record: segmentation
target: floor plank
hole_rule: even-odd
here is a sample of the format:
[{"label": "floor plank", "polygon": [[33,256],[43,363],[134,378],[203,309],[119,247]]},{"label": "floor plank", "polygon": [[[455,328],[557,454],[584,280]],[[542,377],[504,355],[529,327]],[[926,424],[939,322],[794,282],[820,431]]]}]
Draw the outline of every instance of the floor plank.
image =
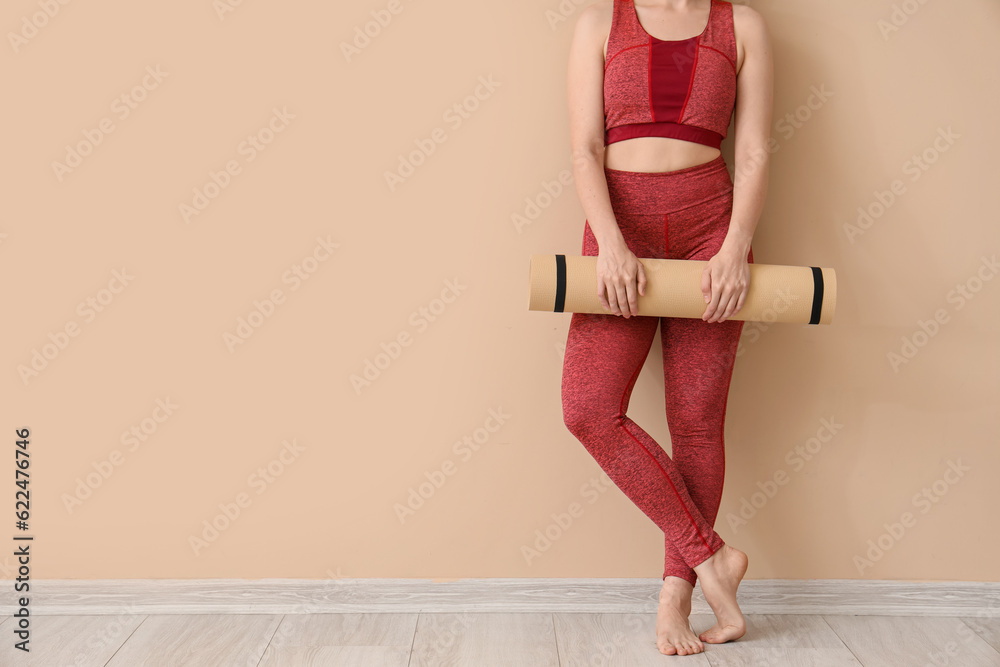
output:
[{"label": "floor plank", "polygon": [[[742,638],[723,644],[706,644],[706,654],[712,667],[736,667],[788,665],[798,667],[861,667],[861,664],[845,644],[822,618],[816,615],[746,614],[747,632]],[[715,625],[715,618],[711,615],[692,616],[692,628],[697,635]]]},{"label": "floor plank", "polygon": [[407,667],[418,616],[414,613],[405,614],[391,613],[384,614],[364,613],[320,613],[320,614],[285,615],[272,637],[258,667],[296,667],[300,665],[360,665],[375,667]]},{"label": "floor plank", "polygon": [[174,667],[181,664],[187,667],[217,667],[221,665],[243,665],[250,667],[257,665],[281,619],[278,615],[235,614],[207,615],[151,615],[146,617],[127,640],[107,663],[107,667]]},{"label": "floor plank", "polygon": [[1000,653],[957,617],[924,617],[856,616],[831,615],[823,617],[843,641],[866,667],[896,667],[901,664],[918,666],[929,665],[960,665],[964,667],[997,667],[1000,663]]},{"label": "floor plank", "polygon": [[418,617],[416,613],[320,613],[316,614],[285,615],[270,641],[270,646],[281,648],[303,646],[403,646],[408,649],[412,644]]},{"label": "floor plank", "polygon": [[[785,614],[747,614],[748,633],[739,640],[720,645],[706,644],[704,653],[687,656],[664,656],[655,648],[655,613],[511,612],[423,613],[200,614],[33,616],[30,655],[12,649],[15,619],[9,617],[0,622],[0,632],[9,639],[0,650],[0,665],[99,667],[147,666],[304,667],[348,666],[385,667],[642,667],[683,663],[695,667],[847,667],[1000,666],[1000,618],[992,614],[963,617]],[[690,623],[696,635],[714,625],[713,614],[692,614]]]},{"label": "floor plank", "polygon": [[408,667],[409,659],[409,646],[288,646],[283,648],[268,647],[257,667],[381,667]]},{"label": "floor plank", "polygon": [[991,613],[973,617],[959,617],[965,623],[996,650],[1000,653],[1000,610],[996,613]]},{"label": "floor plank", "polygon": [[16,619],[9,617],[0,625],[0,633],[4,638],[0,651],[0,665],[12,665],[31,667],[47,667],[69,665],[76,667],[99,667],[104,665],[144,620],[145,615],[105,615],[101,616],[67,615],[63,616],[32,616],[30,622],[30,641],[28,654],[12,647],[17,640],[14,635]]},{"label": "floor plank", "polygon": [[[710,663],[704,653],[681,656],[665,656],[658,651],[656,640],[656,614],[558,613],[554,613],[554,622],[561,667],[648,667],[656,665],[688,665],[694,667],[709,667]],[[715,619],[710,614],[707,619]]]},{"label": "floor plank", "polygon": [[418,620],[409,667],[504,667],[508,666],[559,667],[559,662],[551,613],[421,613]]}]

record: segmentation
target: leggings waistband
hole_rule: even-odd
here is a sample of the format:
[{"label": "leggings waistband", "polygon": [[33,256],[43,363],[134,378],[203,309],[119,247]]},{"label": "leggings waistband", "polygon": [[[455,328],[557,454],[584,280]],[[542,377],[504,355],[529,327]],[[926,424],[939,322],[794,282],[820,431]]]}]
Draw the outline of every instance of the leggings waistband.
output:
[{"label": "leggings waistband", "polygon": [[732,196],[733,183],[722,154],[708,162],[676,170],[663,172],[638,172],[604,168],[612,205],[614,211],[642,214],[658,214],[674,212],[724,196]]}]

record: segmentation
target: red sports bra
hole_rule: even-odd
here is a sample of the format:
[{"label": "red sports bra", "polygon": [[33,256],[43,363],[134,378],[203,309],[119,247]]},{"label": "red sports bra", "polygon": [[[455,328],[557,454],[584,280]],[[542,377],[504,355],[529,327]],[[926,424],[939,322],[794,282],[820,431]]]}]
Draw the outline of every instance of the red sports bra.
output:
[{"label": "red sports bra", "polygon": [[683,40],[663,41],[650,36],[640,24],[633,0],[614,0],[613,18],[607,48],[604,77],[605,145],[634,137],[653,136],[677,138],[718,148],[726,135],[734,109],[736,94],[736,49],[732,3],[720,0],[711,0],[708,24],[700,35]]}]

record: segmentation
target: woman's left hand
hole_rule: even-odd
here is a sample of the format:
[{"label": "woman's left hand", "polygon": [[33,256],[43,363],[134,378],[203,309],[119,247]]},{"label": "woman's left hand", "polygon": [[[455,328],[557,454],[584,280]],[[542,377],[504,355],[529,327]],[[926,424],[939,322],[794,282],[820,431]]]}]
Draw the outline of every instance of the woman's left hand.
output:
[{"label": "woman's left hand", "polygon": [[707,322],[724,321],[729,317],[739,312],[743,305],[749,288],[750,278],[750,269],[746,256],[740,256],[739,252],[725,246],[709,260],[703,272],[701,285],[707,307],[702,319]]}]

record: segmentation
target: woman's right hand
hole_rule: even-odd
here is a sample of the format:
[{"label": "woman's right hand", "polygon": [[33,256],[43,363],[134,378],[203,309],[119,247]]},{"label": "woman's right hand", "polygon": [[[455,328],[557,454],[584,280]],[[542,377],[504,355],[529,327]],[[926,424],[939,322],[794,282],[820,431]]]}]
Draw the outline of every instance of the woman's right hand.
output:
[{"label": "woman's right hand", "polygon": [[604,308],[611,310],[613,314],[628,317],[637,315],[638,310],[637,295],[645,295],[646,279],[643,265],[622,240],[615,244],[608,244],[604,247],[600,247],[596,267],[598,296]]}]

